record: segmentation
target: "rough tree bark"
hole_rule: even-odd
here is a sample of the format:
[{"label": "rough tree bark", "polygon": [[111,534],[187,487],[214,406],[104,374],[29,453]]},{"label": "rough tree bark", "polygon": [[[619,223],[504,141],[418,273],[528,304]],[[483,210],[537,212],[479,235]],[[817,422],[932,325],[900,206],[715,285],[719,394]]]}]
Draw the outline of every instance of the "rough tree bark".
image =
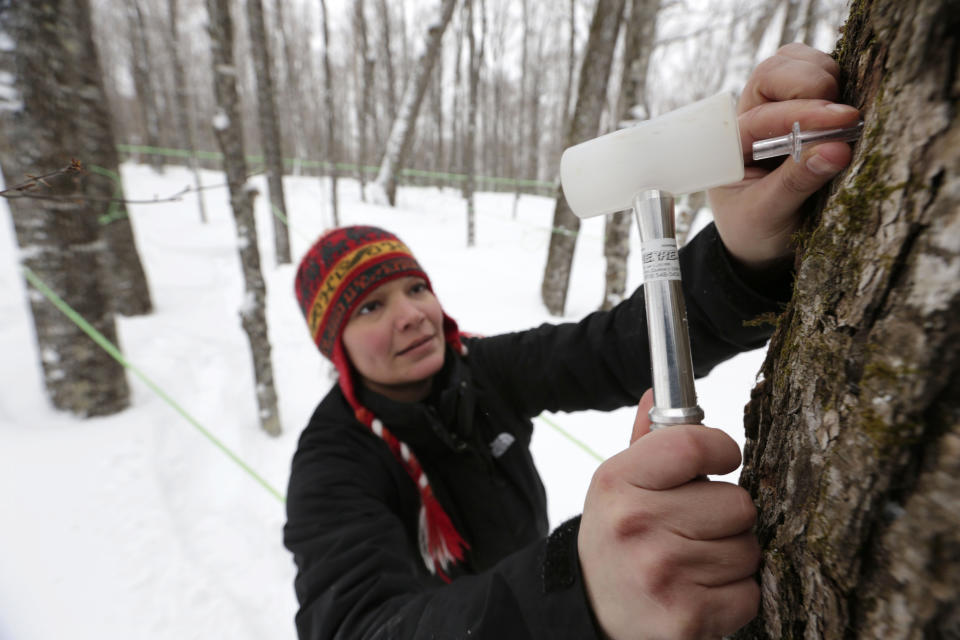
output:
[{"label": "rough tree bark", "polygon": [[393,124],[376,181],[371,186],[371,199],[388,202],[391,206],[395,205],[397,174],[402,166],[412,142],[414,125],[438,55],[443,36],[457,2],[456,0],[440,0],[437,17],[428,27],[424,46],[413,69],[413,74],[409,81],[397,116]]},{"label": "rough tree bark", "polygon": [[[646,111],[646,79],[656,31],[656,24],[660,0],[630,0],[629,19],[624,26],[624,62],[614,123],[615,127],[625,126],[624,122],[638,119],[631,111],[641,106]],[[604,254],[606,261],[604,293],[600,309],[609,310],[623,299],[626,287],[627,267],[632,210],[625,210],[605,217]]]},{"label": "rough tree bark", "polygon": [[[152,311],[151,295],[145,273],[139,256],[131,222],[124,203],[125,198],[114,134],[112,116],[109,111],[97,51],[93,40],[89,2],[83,2],[75,11],[71,10],[59,28],[63,39],[60,45],[71,60],[66,68],[73,77],[57,79],[64,84],[64,95],[69,96],[70,104],[58,102],[51,110],[71,110],[71,122],[75,127],[63,141],[61,154],[77,158],[86,166],[90,173],[83,188],[84,196],[90,199],[88,205],[99,210],[100,238],[107,244],[102,256],[103,268],[100,277],[109,290],[109,302],[113,311],[126,316],[146,315]],[[74,45],[89,53],[83,61],[72,55]]]},{"label": "rough tree bark", "polygon": [[201,222],[206,223],[207,217],[196,151],[195,120],[192,102],[180,54],[179,21],[179,7],[178,0],[168,0],[168,14],[170,35],[168,39],[168,53],[171,63],[175,85],[174,92],[174,121],[181,138],[181,142],[189,155],[189,164],[193,176]]},{"label": "rough tree bark", "polygon": [[739,638],[960,638],[960,321],[960,120],[956,111],[960,92],[960,14],[953,0],[854,1],[837,54],[846,79],[845,100],[863,110],[866,126],[850,167],[835,185],[823,208],[802,231],[794,298],[780,319],[745,417],[747,439],[742,484],[751,492],[759,507],[758,533],[763,549],[761,614]]},{"label": "rough tree bark", "polygon": [[[87,0],[31,2],[0,1],[0,70],[0,165],[8,189],[25,181],[27,175],[44,175],[63,167],[86,148],[79,134],[97,114],[88,113],[81,95],[90,90],[89,73],[99,73],[98,61],[80,60],[70,52],[90,51],[90,11]],[[100,236],[99,218],[105,205],[88,198],[101,196],[100,180],[63,175],[47,179],[48,188],[34,190],[57,199],[11,198],[9,203],[22,265],[38,276],[48,287],[115,345],[118,338],[103,275],[107,245]],[[45,386],[54,407],[83,416],[109,415],[128,407],[129,392],[123,368],[38,291],[28,291]]]},{"label": "rough tree bark", "polygon": [[257,87],[257,102],[260,138],[264,156],[274,237],[275,257],[277,264],[287,264],[291,263],[289,234],[286,222],[287,214],[283,185],[284,168],[276,105],[269,44],[264,23],[262,0],[246,0],[251,53],[253,58]]},{"label": "rough tree bark", "polygon": [[[625,0],[598,0],[592,19],[580,74],[576,105],[566,136],[566,146],[568,147],[594,137],[598,134],[602,112],[606,98],[609,74]],[[563,194],[562,189],[558,189],[553,220],[553,226],[541,290],[541,297],[551,315],[563,315],[576,240],[579,228],[579,219],[573,214]]]},{"label": "rough tree bark", "polygon": [[271,360],[265,309],[266,289],[261,271],[256,229],[253,211],[253,191],[248,185],[240,116],[240,103],[236,85],[237,73],[233,53],[233,23],[230,15],[229,0],[207,0],[217,114],[214,120],[215,135],[224,157],[224,168],[227,178],[230,201],[235,220],[240,258],[245,288],[245,297],[240,312],[242,326],[248,337],[253,361],[255,388],[261,427],[270,435],[279,435],[281,431]]}]

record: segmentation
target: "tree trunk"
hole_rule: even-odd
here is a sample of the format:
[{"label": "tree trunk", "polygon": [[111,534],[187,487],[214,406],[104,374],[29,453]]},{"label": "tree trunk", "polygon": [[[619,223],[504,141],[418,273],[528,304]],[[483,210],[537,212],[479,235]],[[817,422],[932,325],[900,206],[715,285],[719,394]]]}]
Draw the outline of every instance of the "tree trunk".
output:
[{"label": "tree trunk", "polygon": [[330,58],[330,46],[328,18],[325,0],[319,0],[324,47],[323,57],[324,77],[324,102],[326,114],[326,149],[330,173],[329,177],[331,196],[333,227],[340,227],[339,215],[337,177],[338,179],[339,145],[336,134],[337,121],[333,97],[333,85]]},{"label": "tree trunk", "polygon": [[354,0],[353,24],[355,43],[355,63],[354,67],[357,89],[355,97],[358,139],[358,147],[356,161],[361,200],[365,200],[365,175],[364,168],[367,152],[367,118],[369,114],[370,88],[373,70],[373,60],[369,58],[364,5],[364,0]]},{"label": "tree trunk", "polygon": [[[83,95],[99,85],[91,78],[100,72],[96,58],[81,60],[70,52],[83,51],[93,54],[89,7],[87,0],[0,3],[0,31],[12,46],[0,48],[0,74],[11,81],[0,95],[0,164],[8,189],[26,180],[27,175],[44,175],[69,164],[72,156],[79,157],[88,147],[84,139],[103,131],[103,122],[90,122],[90,118],[102,118],[105,112],[88,113],[91,100]],[[49,178],[46,186],[35,189],[36,195],[49,195],[52,199],[10,198],[9,204],[20,252],[19,261],[99,332],[116,345],[117,337],[104,277],[106,244],[100,236],[104,203],[88,199],[102,195],[102,180],[78,175]],[[84,417],[113,414],[129,406],[129,392],[123,367],[39,292],[28,293],[46,391],[55,407]],[[80,131],[94,124],[94,133]]]},{"label": "tree trunk", "polygon": [[532,76],[531,80],[529,104],[530,109],[527,146],[529,150],[526,172],[527,176],[530,180],[539,180],[539,160],[541,137],[540,107],[541,103],[541,84],[545,68],[543,51],[544,35],[542,31],[537,34],[536,64],[534,69],[530,69]]},{"label": "tree trunk", "polygon": [[192,104],[182,61],[180,57],[179,21],[178,0],[168,0],[168,10],[170,33],[168,40],[169,48],[168,54],[172,64],[175,87],[174,92],[174,119],[176,128],[189,155],[189,164],[193,176],[201,222],[206,223],[207,218],[197,157]]},{"label": "tree trunk", "polygon": [[215,135],[224,157],[224,166],[237,230],[240,259],[244,278],[245,292],[244,301],[240,311],[241,322],[250,344],[253,362],[255,386],[261,427],[270,435],[279,435],[281,431],[274,385],[265,309],[266,290],[261,271],[257,237],[253,208],[253,193],[247,185],[247,171],[243,145],[239,98],[236,87],[237,73],[233,55],[233,25],[229,10],[229,0],[207,0],[217,114],[214,120]]},{"label": "tree trunk", "polygon": [[287,264],[291,263],[289,234],[286,222],[287,214],[283,185],[284,166],[278,122],[271,62],[261,0],[246,0],[251,51],[254,64],[257,87],[257,99],[261,145],[263,149],[268,185],[272,224],[274,235],[275,257],[277,264]]},{"label": "tree trunk", "polygon": [[818,21],[817,11],[818,7],[818,0],[808,0],[804,15],[803,24],[803,42],[811,46],[815,44],[816,29]]},{"label": "tree trunk", "polygon": [[396,119],[397,111],[396,82],[393,61],[393,54],[391,44],[391,37],[390,15],[387,3],[387,0],[379,0],[381,17],[381,37],[383,64],[381,66],[385,69],[387,85],[387,104],[389,117],[391,122]]},{"label": "tree trunk", "polygon": [[837,52],[846,81],[845,100],[863,110],[866,132],[856,147],[853,162],[802,234],[794,297],[779,321],[746,415],[747,446],[741,483],[752,493],[760,512],[757,530],[763,550],[761,613],[740,638],[883,638],[887,640],[960,637],[960,321],[960,126],[956,106],[960,91],[957,54],[960,49],[960,15],[953,0],[855,1]]},{"label": "tree trunk", "polygon": [[475,146],[478,99],[479,72],[482,65],[485,43],[485,28],[481,33],[481,41],[479,51],[477,49],[474,27],[473,0],[464,0],[466,15],[465,19],[469,53],[468,62],[469,66],[468,81],[469,85],[468,102],[468,114],[464,147],[464,198],[466,202],[467,224],[467,247],[475,246]]},{"label": "tree trunk", "polygon": [[699,191],[694,193],[686,194],[680,199],[677,205],[675,234],[678,248],[685,245],[694,223],[699,213],[707,204],[707,195],[705,191]]},{"label": "tree trunk", "polygon": [[[630,0],[630,17],[625,29],[624,60],[620,89],[615,116],[615,126],[620,127],[635,119],[633,114],[638,106],[646,107],[646,79],[656,31],[656,24],[660,0]],[[627,267],[632,210],[626,210],[607,216],[605,220],[604,254],[606,261],[605,288],[601,309],[609,310],[622,300],[626,289]]]},{"label": "tree trunk", "polygon": [[386,201],[395,206],[397,173],[403,165],[413,138],[413,129],[440,47],[443,34],[449,22],[456,4],[456,0],[440,0],[437,20],[429,25],[423,50],[416,63],[396,119],[393,124],[376,182],[370,187],[374,187],[374,200]]},{"label": "tree trunk", "polygon": [[284,73],[280,76],[283,80],[283,86],[281,94],[290,114],[290,120],[287,124],[285,140],[293,142],[295,159],[293,174],[300,175],[301,165],[307,156],[306,149],[307,142],[300,93],[301,77],[298,72],[298,58],[294,53],[294,48],[291,43],[291,38],[288,32],[290,28],[286,20],[284,12],[284,0],[274,0],[274,10],[279,38],[283,52],[283,65]]},{"label": "tree trunk", "polygon": [[785,0],[785,14],[780,37],[780,46],[794,42],[797,38],[799,27],[798,21],[799,19],[801,0]]},{"label": "tree trunk", "polygon": [[[132,76],[137,96],[136,102],[140,108],[145,134],[145,143],[151,150],[160,147],[159,124],[159,116],[154,88],[152,83],[151,70],[152,59],[147,38],[142,9],[139,0],[129,0],[128,13],[128,23],[131,51]],[[147,158],[151,166],[158,171],[163,171],[163,157],[159,154],[148,151]]]},{"label": "tree trunk", "polygon": [[[606,98],[609,73],[624,5],[624,0],[598,0],[593,16],[580,75],[576,105],[566,138],[567,147],[594,137],[598,134],[601,116]],[[558,191],[553,219],[553,227],[541,291],[543,301],[551,315],[563,315],[576,239],[579,228],[579,219],[572,213],[561,189]]]}]

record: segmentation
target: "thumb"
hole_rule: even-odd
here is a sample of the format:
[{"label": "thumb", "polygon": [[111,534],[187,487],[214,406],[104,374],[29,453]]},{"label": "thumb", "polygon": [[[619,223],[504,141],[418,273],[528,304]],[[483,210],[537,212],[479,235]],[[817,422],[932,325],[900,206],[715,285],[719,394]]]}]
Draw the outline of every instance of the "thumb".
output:
[{"label": "thumb", "polygon": [[649,417],[649,412],[654,403],[652,387],[644,393],[639,402],[631,436],[630,443],[632,444],[642,436],[650,432],[651,421]]},{"label": "thumb", "polygon": [[769,182],[768,195],[777,201],[776,205],[787,210],[794,210],[801,206],[805,200],[827,183],[840,171],[850,163],[852,152],[848,144],[843,142],[829,142],[821,144],[806,152],[799,163],[788,158],[774,171]]}]

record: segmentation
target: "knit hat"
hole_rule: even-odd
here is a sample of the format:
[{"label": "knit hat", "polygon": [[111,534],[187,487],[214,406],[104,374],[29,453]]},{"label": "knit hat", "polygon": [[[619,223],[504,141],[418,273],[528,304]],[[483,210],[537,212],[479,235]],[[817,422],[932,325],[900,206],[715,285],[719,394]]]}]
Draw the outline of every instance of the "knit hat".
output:
[{"label": "knit hat", "polygon": [[[343,330],[360,301],[376,288],[392,280],[409,276],[421,277],[432,292],[431,282],[407,246],[391,233],[379,228],[367,226],[351,226],[330,230],[321,236],[302,259],[296,274],[295,291],[313,339],[323,355],[330,359],[338,373],[338,384],[359,421],[385,442],[394,456],[409,474],[420,494],[419,545],[425,564],[430,571],[448,582],[447,570],[452,563],[463,560],[465,550],[469,548],[434,495],[427,477],[415,455],[404,443],[397,439],[383,423],[358,401],[354,386],[352,368],[342,342]],[[443,329],[445,340],[458,352],[467,355],[456,322],[443,313]]]}]

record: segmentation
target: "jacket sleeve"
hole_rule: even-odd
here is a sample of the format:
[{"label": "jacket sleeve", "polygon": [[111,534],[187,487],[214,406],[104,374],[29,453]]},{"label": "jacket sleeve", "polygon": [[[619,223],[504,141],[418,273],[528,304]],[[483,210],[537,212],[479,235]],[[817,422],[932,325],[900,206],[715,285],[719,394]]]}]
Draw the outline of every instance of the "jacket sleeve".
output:
[{"label": "jacket sleeve", "polygon": [[374,445],[383,446],[358,428],[352,434],[336,428],[336,438],[314,434],[302,439],[293,463],[287,504],[288,521],[284,531],[284,544],[293,552],[298,571],[295,588],[301,606],[295,620],[300,640],[447,638],[506,638],[528,640],[564,638],[597,639],[581,580],[575,542],[578,522],[569,522],[548,538],[520,550],[480,574],[459,576],[449,585],[428,574],[407,525],[409,510],[419,502],[408,478],[398,482],[399,465],[386,463]]},{"label": "jacket sleeve", "polygon": [[[609,410],[636,403],[650,384],[650,363],[643,286],[609,312],[594,312],[579,322],[556,325],[545,324],[535,329],[478,340],[471,344],[470,357],[482,371],[486,371],[497,388],[523,414],[532,417],[544,410],[569,411],[588,409]],[[710,224],[679,252],[695,376],[701,377],[721,362],[741,352],[761,347],[772,333],[772,325],[752,322],[764,313],[777,313],[789,297],[792,275],[786,269],[767,281],[763,292],[757,291],[743,281],[734,270],[713,224]]]}]

